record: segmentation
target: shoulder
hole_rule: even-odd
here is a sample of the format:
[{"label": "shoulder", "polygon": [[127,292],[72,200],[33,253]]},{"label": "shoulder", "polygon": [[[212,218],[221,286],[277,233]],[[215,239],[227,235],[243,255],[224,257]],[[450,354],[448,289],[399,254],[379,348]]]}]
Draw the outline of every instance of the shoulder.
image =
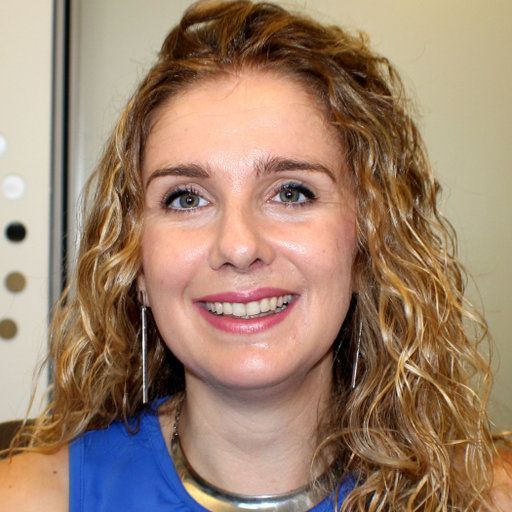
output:
[{"label": "shoulder", "polygon": [[0,494],[2,498],[0,502],[0,512],[5,512],[15,510],[22,510],[26,512],[38,511],[39,512],[50,511],[54,512],[67,511],[68,507],[68,446],[61,448],[58,452],[51,454],[44,454],[32,452],[18,455],[9,459],[0,460]]},{"label": "shoulder", "polygon": [[498,455],[495,459],[493,467],[493,484],[490,495],[491,501],[496,511],[507,511],[512,509],[512,451],[508,450],[499,450]]}]

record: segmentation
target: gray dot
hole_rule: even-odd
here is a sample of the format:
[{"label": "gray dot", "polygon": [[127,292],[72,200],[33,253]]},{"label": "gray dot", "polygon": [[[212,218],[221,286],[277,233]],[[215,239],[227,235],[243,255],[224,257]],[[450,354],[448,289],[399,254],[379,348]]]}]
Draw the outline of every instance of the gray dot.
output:
[{"label": "gray dot", "polygon": [[5,285],[8,290],[14,293],[20,292],[25,288],[26,284],[26,280],[24,275],[19,272],[14,271],[8,274],[5,279]]},{"label": "gray dot", "polygon": [[6,340],[10,340],[16,336],[18,329],[16,324],[13,320],[9,319],[2,319],[0,322],[0,337]]}]

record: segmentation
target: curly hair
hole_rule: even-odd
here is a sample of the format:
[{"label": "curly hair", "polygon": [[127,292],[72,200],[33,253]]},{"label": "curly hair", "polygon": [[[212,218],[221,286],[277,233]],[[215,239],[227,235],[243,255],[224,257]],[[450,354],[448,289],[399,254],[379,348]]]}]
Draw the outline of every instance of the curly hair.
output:
[{"label": "curly hair", "polygon": [[[356,475],[358,484],[342,505],[342,510],[407,511],[479,510],[486,502],[493,448],[485,407],[491,381],[488,362],[477,349],[488,333],[485,322],[464,299],[465,274],[456,256],[455,234],[436,206],[440,189],[432,171],[399,76],[389,61],[370,50],[366,36],[321,24],[273,4],[240,0],[199,2],[191,6],[165,40],[156,61],[125,108],[87,189],[85,221],[74,280],[56,305],[50,330],[54,379],[51,403],[28,434],[37,450],[52,450],[88,430],[135,416],[141,411],[141,364],[138,342],[139,320],[135,281],[140,271],[140,244],[143,204],[141,161],[154,115],[163,103],[199,81],[249,69],[275,72],[297,81],[317,98],[343,144],[356,193],[358,251],[354,266],[356,296],[335,345],[334,380],[330,407],[320,422],[315,460],[329,460],[328,484],[332,490],[344,474]],[[152,322],[148,370],[152,398],[184,390],[183,367],[166,348]],[[350,386],[351,368],[356,349],[361,353],[356,385]]]}]

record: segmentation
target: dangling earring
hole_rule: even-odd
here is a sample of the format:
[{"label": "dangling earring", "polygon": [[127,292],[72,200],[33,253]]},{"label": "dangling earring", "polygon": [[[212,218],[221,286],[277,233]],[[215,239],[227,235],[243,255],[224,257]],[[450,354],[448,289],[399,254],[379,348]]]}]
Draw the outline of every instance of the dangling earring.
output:
[{"label": "dangling earring", "polygon": [[356,352],[355,356],[352,370],[351,389],[355,389],[358,367],[360,351],[360,346],[362,331],[362,321],[361,319],[359,326],[359,328],[357,340]]},{"label": "dangling earring", "polygon": [[146,296],[144,291],[139,291],[140,310],[141,332],[141,344],[142,366],[142,398],[143,404],[147,404],[148,402],[147,368],[147,315]]}]

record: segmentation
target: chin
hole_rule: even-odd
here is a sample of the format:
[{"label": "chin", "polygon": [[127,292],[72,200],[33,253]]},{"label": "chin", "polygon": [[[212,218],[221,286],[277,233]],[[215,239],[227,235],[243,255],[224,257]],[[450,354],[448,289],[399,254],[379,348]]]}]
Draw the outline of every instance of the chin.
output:
[{"label": "chin", "polygon": [[[330,365],[328,373],[322,373],[320,362],[308,367],[298,361],[292,364],[289,356],[278,359],[275,355],[271,357],[254,357],[242,359],[230,358],[224,359],[217,365],[194,372],[195,378],[215,388],[236,394],[241,393],[255,397],[272,395],[276,393],[284,393],[298,390],[308,379],[308,375],[315,380],[320,377],[330,381]],[[330,364],[330,359],[324,356],[321,361],[325,360],[326,364]]]}]

